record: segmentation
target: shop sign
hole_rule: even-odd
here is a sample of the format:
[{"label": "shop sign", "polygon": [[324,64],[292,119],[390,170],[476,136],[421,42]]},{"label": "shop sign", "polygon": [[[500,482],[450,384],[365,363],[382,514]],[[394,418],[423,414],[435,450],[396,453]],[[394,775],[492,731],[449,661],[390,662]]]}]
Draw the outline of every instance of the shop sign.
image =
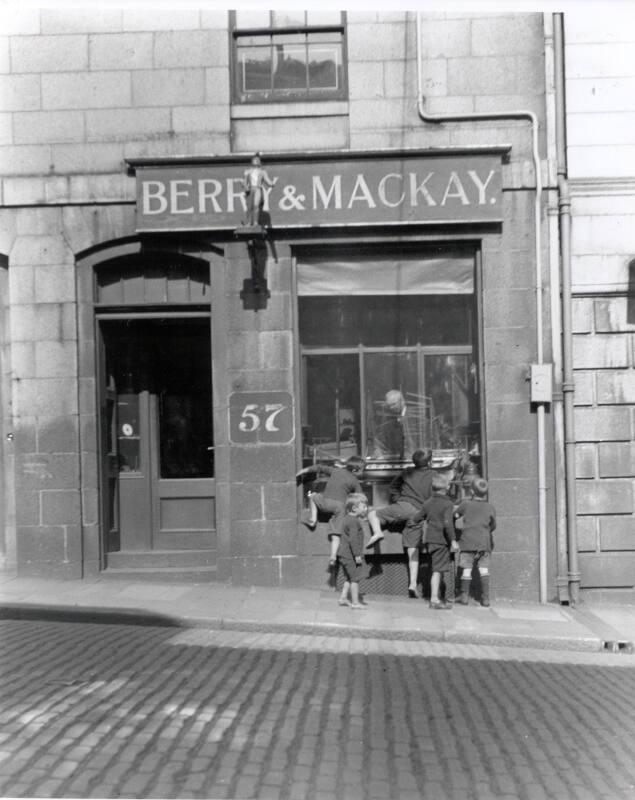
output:
[{"label": "shop sign", "polygon": [[[500,155],[491,154],[431,155],[419,152],[415,156],[401,152],[397,155],[325,160],[263,163],[274,186],[264,188],[264,222],[268,227],[279,228],[350,225],[429,224],[501,221],[502,168]],[[137,180],[137,229],[141,232],[171,230],[204,230],[236,229],[245,221],[246,206],[243,191],[243,175],[246,163],[211,162],[197,163],[135,165]]]},{"label": "shop sign", "polygon": [[229,421],[230,441],[235,444],[268,443],[290,443],[294,437],[294,419],[292,397],[288,392],[238,392],[230,394],[229,411]]}]

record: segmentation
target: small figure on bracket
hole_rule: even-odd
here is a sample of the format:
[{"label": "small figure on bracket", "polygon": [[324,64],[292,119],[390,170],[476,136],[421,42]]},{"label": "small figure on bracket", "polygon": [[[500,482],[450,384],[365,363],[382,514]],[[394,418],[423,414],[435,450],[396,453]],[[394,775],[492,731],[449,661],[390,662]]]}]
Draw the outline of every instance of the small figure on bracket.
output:
[{"label": "small figure on bracket", "polygon": [[243,192],[245,196],[247,208],[247,225],[253,227],[258,225],[260,212],[264,202],[264,186],[272,188],[275,183],[271,179],[262,165],[260,155],[261,154],[255,153],[251,160],[251,166],[244,172],[243,183]]}]

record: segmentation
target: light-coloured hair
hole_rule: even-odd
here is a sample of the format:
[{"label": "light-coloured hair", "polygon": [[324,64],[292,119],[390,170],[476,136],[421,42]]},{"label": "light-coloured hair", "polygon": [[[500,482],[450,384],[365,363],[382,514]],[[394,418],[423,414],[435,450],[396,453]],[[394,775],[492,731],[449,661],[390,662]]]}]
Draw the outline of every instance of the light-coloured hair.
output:
[{"label": "light-coloured hair", "polygon": [[437,474],[432,479],[431,483],[431,487],[434,492],[445,493],[448,488],[448,481],[444,476]]},{"label": "light-coloured hair", "polygon": [[349,494],[346,500],[345,505],[345,509],[346,513],[350,513],[355,507],[361,503],[368,505],[368,497],[363,493],[355,492]]}]

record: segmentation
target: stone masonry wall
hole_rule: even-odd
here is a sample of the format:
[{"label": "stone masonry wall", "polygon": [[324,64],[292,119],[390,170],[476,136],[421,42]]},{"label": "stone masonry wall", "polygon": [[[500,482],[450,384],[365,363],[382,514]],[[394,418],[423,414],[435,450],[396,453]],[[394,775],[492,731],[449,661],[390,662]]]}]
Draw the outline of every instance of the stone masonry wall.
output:
[{"label": "stone masonry wall", "polygon": [[620,589],[633,589],[635,569],[635,315],[633,304],[633,273],[628,268],[635,256],[635,145],[632,134],[635,117],[635,54],[634,11],[626,7],[609,9],[598,27],[596,17],[581,10],[565,16],[567,95],[568,160],[572,199],[573,296],[575,392],[575,434],[576,440],[578,536],[583,588],[616,596]]},{"label": "stone masonry wall", "polygon": [[[341,103],[263,108],[248,113],[230,105],[227,12],[190,9],[100,9],[26,9],[6,20],[0,36],[0,157],[9,167],[0,184],[0,252],[8,255],[11,361],[6,370],[11,377],[19,559],[64,576],[77,577],[87,556],[82,530],[96,530],[97,479],[88,447],[95,441],[94,376],[87,373],[91,341],[78,342],[78,317],[92,312],[78,295],[77,257],[98,244],[134,234],[134,179],[126,174],[124,158],[222,154],[253,150],[360,149],[511,144],[511,160],[504,166],[505,220],[503,236],[484,237],[484,308],[490,473],[494,503],[508,510],[499,542],[498,590],[502,596],[534,597],[536,564],[535,420],[529,409],[524,373],[534,356],[532,219],[533,175],[530,128],[526,121],[423,123],[417,112],[415,13],[348,13],[349,100]],[[431,113],[531,109],[545,121],[542,14],[423,14],[421,46],[425,108]],[[254,465],[249,454],[227,447],[222,455],[232,484],[218,487],[231,522],[219,540],[219,562],[232,561],[231,571],[236,581],[312,582],[317,574],[300,575],[303,559],[298,557],[295,487],[288,478],[295,453],[264,451]],[[239,292],[249,264],[236,246],[227,250],[221,298],[215,300],[215,312],[226,333],[224,392],[270,388],[295,389],[289,252],[279,251],[279,262],[270,262],[271,316],[252,312],[247,323]],[[226,409],[220,397],[216,428],[221,430]],[[223,340],[216,321],[215,348]]]}]

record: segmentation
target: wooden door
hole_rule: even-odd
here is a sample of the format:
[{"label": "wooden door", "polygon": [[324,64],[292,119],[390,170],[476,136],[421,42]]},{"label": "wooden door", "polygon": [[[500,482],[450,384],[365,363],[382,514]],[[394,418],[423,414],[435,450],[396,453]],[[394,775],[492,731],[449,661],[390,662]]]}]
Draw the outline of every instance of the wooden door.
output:
[{"label": "wooden door", "polygon": [[[101,392],[114,398],[116,437],[116,452],[101,456],[116,462],[117,539],[107,539],[107,550],[125,552],[208,550],[215,549],[215,493],[211,387],[211,353],[209,318],[138,318],[101,322],[107,368],[105,372],[111,376],[112,387]],[[108,491],[103,481],[113,470],[103,467],[102,492]],[[113,423],[104,417],[106,407],[102,400],[102,427]]]}]

